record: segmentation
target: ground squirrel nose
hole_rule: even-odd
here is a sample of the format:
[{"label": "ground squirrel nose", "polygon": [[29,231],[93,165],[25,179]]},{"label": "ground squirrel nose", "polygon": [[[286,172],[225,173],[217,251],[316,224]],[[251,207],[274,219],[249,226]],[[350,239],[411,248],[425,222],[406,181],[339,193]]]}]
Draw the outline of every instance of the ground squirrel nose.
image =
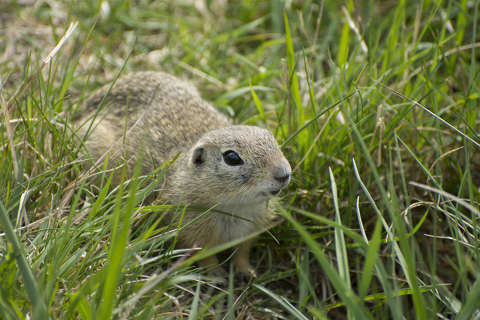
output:
[{"label": "ground squirrel nose", "polygon": [[275,180],[283,184],[288,184],[290,177],[290,170],[287,169],[289,168],[283,167],[278,167],[274,169],[273,176]]}]

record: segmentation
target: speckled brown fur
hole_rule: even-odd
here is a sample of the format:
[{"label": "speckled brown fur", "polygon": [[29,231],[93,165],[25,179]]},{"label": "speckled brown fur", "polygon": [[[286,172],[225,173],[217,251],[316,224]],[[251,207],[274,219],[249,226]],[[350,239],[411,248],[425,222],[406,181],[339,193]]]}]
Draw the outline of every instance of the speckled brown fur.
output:
[{"label": "speckled brown fur", "polygon": [[[103,110],[97,110],[110,86],[103,87],[85,102],[85,116],[78,120],[77,124],[84,124],[79,130],[79,134],[85,134],[92,115],[98,112],[86,141],[88,152],[96,160],[108,153],[111,166],[126,161],[130,173],[140,152],[144,152],[142,167],[144,173],[149,173],[167,160],[179,156],[167,171],[166,181],[160,196],[171,203],[184,203],[192,206],[216,209],[195,220],[202,211],[188,210],[184,219],[184,224],[190,224],[179,233],[179,241],[184,246],[212,247],[233,240],[242,238],[266,228],[271,217],[268,202],[271,196],[287,185],[290,179],[291,168],[269,131],[255,126],[230,125],[227,118],[202,99],[193,86],[168,74],[159,72],[137,72],[119,79],[105,99]],[[248,254],[251,241],[241,244],[234,260],[238,270],[243,273],[255,273],[248,263]],[[224,159],[226,151],[235,151],[244,162],[240,165],[228,165]],[[203,261],[202,265],[217,264],[216,257],[211,257]]]}]

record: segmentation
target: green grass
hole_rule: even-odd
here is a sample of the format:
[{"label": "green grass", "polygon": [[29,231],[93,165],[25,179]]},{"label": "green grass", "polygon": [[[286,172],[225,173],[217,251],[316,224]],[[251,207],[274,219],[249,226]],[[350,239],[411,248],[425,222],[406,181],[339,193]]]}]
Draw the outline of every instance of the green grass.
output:
[{"label": "green grass", "polygon": [[[0,101],[0,319],[212,319],[331,319],[386,319],[479,318],[480,307],[480,209],[480,122],[479,118],[480,86],[480,1],[332,1],[126,1],[53,1],[25,4],[7,0],[0,3],[0,78],[2,82]],[[243,284],[232,273],[229,250],[222,255],[229,277],[223,285],[194,264],[203,255],[223,250],[233,243],[196,256],[195,251],[175,248],[176,235],[163,218],[166,212],[175,212],[181,218],[185,207],[146,201],[153,193],[165,169],[113,186],[109,172],[102,173],[94,186],[78,155],[82,146],[72,127],[72,120],[80,111],[80,104],[94,89],[122,74],[136,70],[164,70],[193,82],[207,100],[239,122],[271,129],[294,169],[293,181],[283,195],[278,211],[285,221],[259,237],[250,257],[259,278]],[[78,25],[48,65],[43,62],[73,21]]]}]

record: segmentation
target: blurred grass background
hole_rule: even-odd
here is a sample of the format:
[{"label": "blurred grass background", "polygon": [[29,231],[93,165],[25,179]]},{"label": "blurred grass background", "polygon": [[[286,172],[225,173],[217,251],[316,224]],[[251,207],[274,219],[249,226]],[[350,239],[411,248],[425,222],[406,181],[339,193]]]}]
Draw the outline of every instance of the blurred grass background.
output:
[{"label": "blurred grass background", "polygon": [[[228,1],[224,0],[136,1],[3,0],[0,4],[0,68],[2,116],[0,126],[0,319],[327,319],[476,319],[480,317],[479,208],[480,165],[479,108],[480,65],[479,0],[361,1]],[[260,277],[243,285],[231,274],[226,284],[220,284],[196,267],[190,252],[173,248],[171,228],[161,225],[162,212],[183,209],[140,201],[156,187],[147,177],[118,188],[110,186],[107,174],[100,188],[89,184],[77,154],[82,146],[72,136],[72,116],[81,111],[80,104],[96,88],[123,73],[139,70],[163,70],[195,83],[204,98],[238,122],[266,127],[273,131],[294,169],[293,181],[283,195],[279,211],[285,221],[259,238],[250,258]],[[73,21],[79,24],[49,64],[42,63]]]}]

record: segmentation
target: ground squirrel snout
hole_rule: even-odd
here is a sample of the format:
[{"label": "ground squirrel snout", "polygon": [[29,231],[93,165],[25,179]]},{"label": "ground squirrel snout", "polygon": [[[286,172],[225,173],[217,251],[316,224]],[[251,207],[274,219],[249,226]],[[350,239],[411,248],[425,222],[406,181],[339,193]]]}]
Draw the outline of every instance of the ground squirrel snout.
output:
[{"label": "ground squirrel snout", "polygon": [[[255,126],[231,125],[227,118],[200,97],[195,87],[166,73],[158,72],[138,72],[121,77],[109,92],[109,85],[102,88],[84,103],[85,115],[78,121],[80,134],[87,134],[85,145],[90,156],[96,161],[108,153],[111,167],[121,162],[131,171],[135,166],[139,152],[143,152],[142,171],[147,174],[168,160],[178,155],[176,161],[168,168],[164,186],[160,192],[160,198],[173,204],[180,203],[213,210],[199,217],[204,211],[188,210],[184,217],[184,226],[179,234],[179,244],[188,247],[199,245],[207,248],[245,237],[268,227],[273,212],[268,208],[269,200],[289,184],[292,169],[269,131]],[[254,274],[249,262],[250,240],[239,245],[234,260],[235,266],[242,273]],[[201,265],[215,265],[219,262],[213,256],[202,261]],[[100,101],[105,101],[105,109],[97,114]],[[90,123],[93,129],[86,133]]]}]

